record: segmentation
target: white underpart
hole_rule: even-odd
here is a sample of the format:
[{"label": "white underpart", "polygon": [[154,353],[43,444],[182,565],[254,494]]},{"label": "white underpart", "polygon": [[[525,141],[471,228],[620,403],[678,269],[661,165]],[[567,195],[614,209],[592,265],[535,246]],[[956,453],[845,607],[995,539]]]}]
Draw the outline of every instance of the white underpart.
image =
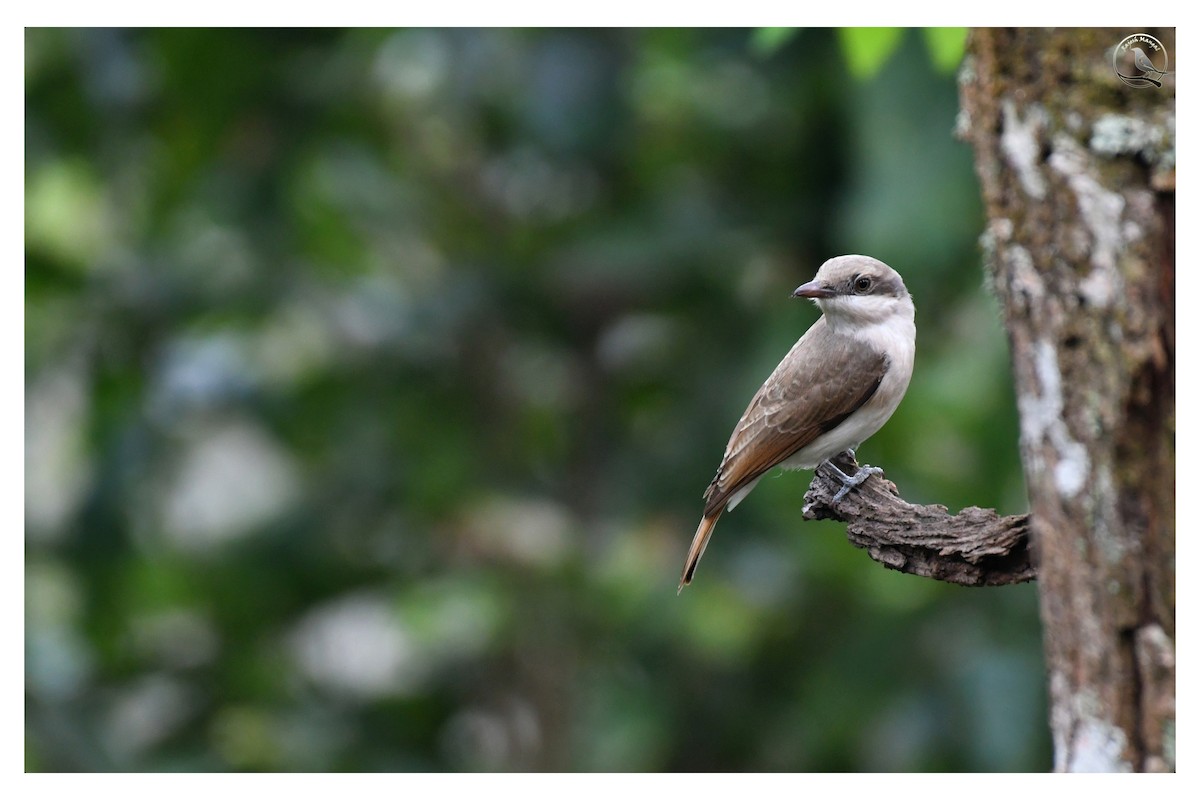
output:
[{"label": "white underpart", "polygon": [[[811,469],[828,459],[848,449],[854,449],[880,429],[892,415],[903,398],[911,378],[915,355],[914,307],[910,297],[870,296],[842,296],[818,301],[831,328],[861,341],[864,347],[887,354],[889,365],[881,384],[871,399],[835,428],[820,436],[779,465],[785,469]],[[758,483],[762,476],[731,494],[726,510],[732,510]]]}]

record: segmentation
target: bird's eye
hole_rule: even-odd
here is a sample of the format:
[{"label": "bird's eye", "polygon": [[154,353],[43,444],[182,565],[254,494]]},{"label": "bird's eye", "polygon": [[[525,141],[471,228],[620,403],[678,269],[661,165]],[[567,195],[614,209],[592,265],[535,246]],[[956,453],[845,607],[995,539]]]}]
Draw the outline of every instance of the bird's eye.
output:
[{"label": "bird's eye", "polygon": [[869,291],[872,285],[871,279],[866,276],[859,276],[854,281],[853,285],[856,292],[861,294]]}]

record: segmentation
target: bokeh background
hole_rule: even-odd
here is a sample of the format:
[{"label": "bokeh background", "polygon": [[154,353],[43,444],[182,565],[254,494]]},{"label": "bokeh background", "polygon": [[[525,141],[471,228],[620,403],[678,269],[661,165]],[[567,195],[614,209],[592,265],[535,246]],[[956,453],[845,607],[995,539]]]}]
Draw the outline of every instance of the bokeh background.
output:
[{"label": "bokeh background", "polygon": [[676,597],[677,575],[728,434],[753,392],[818,311],[788,297],[829,256],[855,251],[883,258],[903,274],[917,302],[918,354],[912,389],[889,425],[859,450],[862,461],[884,466],[909,500],[1025,511],[1005,338],[980,268],[981,205],[968,147],[954,138],[962,30],[26,30],[25,575],[26,768],[33,771],[106,770],[723,770],[1046,770],[1050,764],[1035,588],[964,589],[889,572],[846,543],[841,524],[801,522],[807,472],[770,477],[720,526],[692,587]]}]

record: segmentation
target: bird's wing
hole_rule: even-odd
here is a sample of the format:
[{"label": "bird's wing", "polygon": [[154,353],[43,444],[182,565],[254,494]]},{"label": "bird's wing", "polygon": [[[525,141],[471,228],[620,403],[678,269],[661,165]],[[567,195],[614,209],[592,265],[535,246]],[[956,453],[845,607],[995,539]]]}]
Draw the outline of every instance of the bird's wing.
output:
[{"label": "bird's wing", "polygon": [[884,354],[872,350],[850,337],[833,334],[821,318],[797,343],[755,395],[731,436],[724,457],[715,477],[705,493],[705,517],[724,509],[731,495],[839,424],[873,396],[887,370],[888,360]]}]

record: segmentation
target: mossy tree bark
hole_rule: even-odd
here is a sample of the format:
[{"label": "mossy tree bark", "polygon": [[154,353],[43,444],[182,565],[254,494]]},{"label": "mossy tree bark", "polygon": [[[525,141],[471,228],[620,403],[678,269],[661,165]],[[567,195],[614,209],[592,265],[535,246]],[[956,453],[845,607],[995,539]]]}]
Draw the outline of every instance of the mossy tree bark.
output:
[{"label": "mossy tree bark", "polygon": [[[1132,88],[1118,80],[1112,67],[1112,49],[1132,30],[972,30],[960,78],[962,109],[959,133],[974,146],[988,220],[983,242],[991,283],[1004,307],[1021,421],[1021,452],[1030,500],[1031,532],[1038,574],[1056,771],[1158,771],[1175,769],[1174,416],[1174,77],[1168,73],[1160,88]],[[1148,29],[1172,56],[1174,29]]]}]

